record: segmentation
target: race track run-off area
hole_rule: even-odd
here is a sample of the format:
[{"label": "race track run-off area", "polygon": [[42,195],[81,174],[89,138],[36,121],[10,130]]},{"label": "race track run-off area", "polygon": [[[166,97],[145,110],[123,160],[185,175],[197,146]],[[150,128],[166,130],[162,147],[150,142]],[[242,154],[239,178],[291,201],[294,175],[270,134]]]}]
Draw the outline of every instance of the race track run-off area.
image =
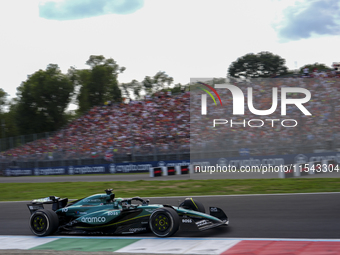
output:
[{"label": "race track run-off area", "polygon": [[[68,251],[101,252],[97,254],[108,254],[114,252],[118,254],[235,254],[301,254],[305,255],[314,254],[340,254],[340,193],[312,193],[308,194],[237,195],[223,196],[199,196],[194,198],[203,203],[207,209],[210,206],[217,206],[224,210],[230,219],[230,225],[197,233],[180,230],[171,238],[157,238],[151,233],[141,235],[115,236],[85,236],[57,235],[40,238],[33,235],[28,226],[29,212],[26,206],[27,202],[0,202],[0,254],[7,254],[8,250],[21,250],[25,253],[34,254],[47,250]],[[185,197],[168,197],[166,198],[150,198],[152,203],[178,204]]]},{"label": "race track run-off area", "polygon": [[81,252],[99,252],[96,254],[107,254],[111,253],[124,254],[216,254],[276,254],[291,254],[308,255],[331,254],[340,254],[340,244],[339,240],[312,240],[274,239],[262,239],[204,238],[137,238],[129,237],[125,238],[113,237],[90,237],[86,238],[82,237],[45,237],[21,236],[0,236],[0,253],[10,252],[14,250],[29,250],[31,255],[39,252],[37,251],[63,251],[70,252],[74,251]]}]

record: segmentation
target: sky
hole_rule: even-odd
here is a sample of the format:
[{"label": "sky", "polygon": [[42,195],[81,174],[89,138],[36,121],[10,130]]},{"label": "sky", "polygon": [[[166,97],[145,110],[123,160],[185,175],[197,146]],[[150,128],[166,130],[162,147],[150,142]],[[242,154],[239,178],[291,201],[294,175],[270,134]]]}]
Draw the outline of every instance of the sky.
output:
[{"label": "sky", "polygon": [[48,64],[58,64],[64,74],[72,66],[80,69],[88,68],[85,63],[91,55],[102,55],[106,58],[112,58],[121,66],[127,67],[123,74],[119,74],[119,82],[128,82],[134,79],[141,81],[147,76],[152,76],[159,71],[164,71],[174,79],[174,83],[188,84],[191,77],[226,77],[228,66],[244,54],[268,51],[285,59],[287,68],[294,69],[317,62],[329,66],[340,60],[339,48],[340,44],[340,1],[335,0],[169,0],[4,0],[0,2],[0,30],[1,34],[0,47],[0,86],[11,98],[16,96],[16,88],[32,74],[40,69],[45,70]]}]

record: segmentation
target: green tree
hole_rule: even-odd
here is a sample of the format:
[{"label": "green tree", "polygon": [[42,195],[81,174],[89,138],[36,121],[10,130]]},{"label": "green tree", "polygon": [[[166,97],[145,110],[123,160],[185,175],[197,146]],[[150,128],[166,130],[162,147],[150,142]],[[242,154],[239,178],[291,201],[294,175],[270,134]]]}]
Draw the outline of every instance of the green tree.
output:
[{"label": "green tree", "polygon": [[269,52],[261,52],[257,54],[250,53],[243,56],[239,58],[229,66],[227,76],[237,78],[256,78],[260,77],[264,78],[268,77],[279,76],[287,74],[288,69],[285,65],[285,59],[284,59],[277,55],[275,55]]},{"label": "green tree", "polygon": [[148,76],[146,76],[142,82],[142,84],[146,93],[146,94],[150,95],[153,94],[153,81],[152,77]]},{"label": "green tree", "polygon": [[125,96],[130,99],[131,99],[131,96],[130,91],[133,95],[135,100],[136,99],[137,100],[141,98],[142,87],[142,83],[141,83],[134,79],[134,80],[130,81],[132,82],[126,83],[122,83],[121,85],[124,95]]},{"label": "green tree", "polygon": [[6,106],[6,102],[8,94],[1,88],[0,89],[0,114],[4,112],[4,107]]},{"label": "green tree", "polygon": [[44,70],[40,70],[29,76],[27,80],[22,83],[17,89],[17,103],[15,106],[15,111],[17,126],[19,129],[20,134],[27,134],[54,131],[60,128],[66,123],[65,114],[65,110],[70,102],[74,90],[74,86],[69,76],[65,74],[62,74],[57,64],[50,64],[44,72]]},{"label": "green tree", "polygon": [[303,67],[300,68],[299,72],[302,73],[303,73],[303,69],[307,67],[308,68],[310,73],[313,72],[314,69],[317,69],[319,71],[326,71],[333,70],[332,68],[325,65],[326,64],[322,64],[315,62],[317,63],[312,64],[308,64],[303,66]]},{"label": "green tree", "polygon": [[12,101],[8,103],[8,111],[4,112],[3,111],[0,115],[1,122],[0,124],[3,125],[1,132],[1,138],[5,138],[17,136],[20,134],[15,121],[16,117],[16,108],[17,104],[16,103],[16,99],[12,99]]},{"label": "green tree", "polygon": [[168,75],[163,71],[158,71],[153,77],[147,76],[146,76],[142,82],[142,84],[147,94],[151,95],[152,94],[158,91],[169,88],[170,86],[173,82],[173,78]]},{"label": "green tree", "polygon": [[177,83],[179,84],[175,84],[173,88],[172,87],[171,91],[173,94],[182,92],[182,89],[184,89],[184,86],[182,87],[181,83]]},{"label": "green tree", "polygon": [[158,91],[162,89],[166,89],[169,88],[173,81],[173,78],[168,75],[163,71],[158,71],[160,72],[157,72],[153,78],[153,79],[155,86],[155,90]]},{"label": "green tree", "polygon": [[85,64],[90,65],[90,69],[78,70],[71,70],[72,78],[76,85],[80,85],[79,92],[77,98],[78,103],[80,112],[84,112],[97,105],[101,105],[107,101],[120,102],[122,97],[121,92],[118,86],[118,74],[123,72],[125,69],[125,67],[120,67],[112,58],[106,59],[101,55],[97,56],[92,54]]}]

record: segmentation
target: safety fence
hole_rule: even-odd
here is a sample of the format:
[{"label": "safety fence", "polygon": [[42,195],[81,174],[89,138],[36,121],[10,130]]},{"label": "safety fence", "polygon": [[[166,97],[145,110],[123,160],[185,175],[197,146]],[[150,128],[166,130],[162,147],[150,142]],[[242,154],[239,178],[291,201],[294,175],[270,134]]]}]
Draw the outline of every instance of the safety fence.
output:
[{"label": "safety fence", "polygon": [[157,161],[150,159],[148,162],[146,157],[137,162],[121,162],[111,163],[100,161],[70,161],[66,162],[62,165],[55,162],[55,166],[34,164],[30,165],[19,164],[15,165],[3,165],[2,174],[6,176],[35,175],[87,174],[100,173],[112,173],[149,172],[151,167],[156,171],[152,174],[168,175],[177,174],[187,174],[189,170],[193,171],[192,167],[199,166],[203,172],[210,171],[215,172],[238,171],[244,172],[255,171],[264,172],[265,168],[267,172],[273,171],[279,174],[282,166],[284,166],[286,176],[281,178],[289,177],[290,172],[294,177],[296,173],[300,173],[299,175],[327,172],[334,172],[339,173],[340,153],[333,150],[332,152],[297,154],[256,156],[250,156],[224,157],[188,159],[189,154],[183,154],[183,159],[169,160],[160,157]]}]

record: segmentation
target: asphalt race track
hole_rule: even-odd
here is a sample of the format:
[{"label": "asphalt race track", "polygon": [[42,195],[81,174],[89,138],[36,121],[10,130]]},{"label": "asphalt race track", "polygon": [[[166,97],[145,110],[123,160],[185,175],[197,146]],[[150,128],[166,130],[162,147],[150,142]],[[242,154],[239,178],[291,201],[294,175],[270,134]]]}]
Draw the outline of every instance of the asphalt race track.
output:
[{"label": "asphalt race track", "polygon": [[[174,237],[182,237],[186,236],[195,237],[260,238],[304,238],[329,239],[340,238],[340,193],[316,193],[314,194],[291,194],[269,195],[243,195],[225,196],[197,197],[196,199],[201,201],[205,205],[206,209],[210,206],[216,206],[222,208],[230,218],[230,227],[220,227],[216,229],[198,233],[179,231]],[[0,202],[0,235],[32,235],[28,225],[28,220],[30,215],[25,202]],[[150,203],[160,203],[177,205],[179,200],[183,200],[183,198],[174,197],[170,198],[150,198]],[[154,236],[151,234],[146,234],[142,236]]]}]

